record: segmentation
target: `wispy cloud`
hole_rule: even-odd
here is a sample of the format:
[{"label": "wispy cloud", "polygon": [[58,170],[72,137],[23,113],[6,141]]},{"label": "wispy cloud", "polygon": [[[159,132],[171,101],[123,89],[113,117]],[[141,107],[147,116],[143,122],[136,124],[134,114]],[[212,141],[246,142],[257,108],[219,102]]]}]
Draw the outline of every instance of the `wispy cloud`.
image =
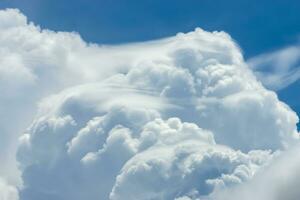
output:
[{"label": "wispy cloud", "polygon": [[249,66],[251,67],[257,76],[264,85],[269,88],[277,91],[283,89],[300,79],[300,45],[293,45],[295,46],[290,46],[271,52],[262,54],[252,58],[247,61]]}]

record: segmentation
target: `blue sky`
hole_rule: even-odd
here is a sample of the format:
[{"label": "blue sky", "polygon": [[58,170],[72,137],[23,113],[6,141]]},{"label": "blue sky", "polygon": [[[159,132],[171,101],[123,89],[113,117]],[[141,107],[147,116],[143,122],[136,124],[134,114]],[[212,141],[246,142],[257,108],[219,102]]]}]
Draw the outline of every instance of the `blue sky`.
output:
[{"label": "blue sky", "polygon": [[[70,1],[62,0],[0,0],[0,8],[4,8],[11,7],[20,9],[30,20],[44,28],[60,31],[75,31],[80,33],[84,40],[102,44],[115,44],[149,40],[164,37],[171,36],[179,32],[187,32],[192,30],[196,27],[200,27],[208,31],[223,30],[229,33],[238,43],[241,47],[246,59],[253,57],[260,54],[270,52],[291,45],[299,45],[300,23],[300,1],[296,0],[283,1],[281,0],[270,0],[260,1],[246,0],[242,1],[236,0],[227,1],[219,0],[174,0],[170,1],[152,0],[74,0]],[[279,97],[286,102],[295,110],[300,114],[299,95],[300,84],[297,80],[294,84],[282,90],[278,91]]]}]

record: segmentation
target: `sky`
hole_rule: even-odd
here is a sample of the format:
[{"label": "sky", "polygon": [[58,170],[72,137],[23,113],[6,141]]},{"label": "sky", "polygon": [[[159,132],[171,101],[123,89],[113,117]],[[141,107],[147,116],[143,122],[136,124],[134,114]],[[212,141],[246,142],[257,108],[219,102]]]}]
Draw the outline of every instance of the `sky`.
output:
[{"label": "sky", "polygon": [[300,151],[299,146],[300,80],[300,26],[299,1],[179,1],[166,1],[76,0],[72,1],[44,0],[0,0],[0,200],[81,200],[85,199],[96,200],[102,199],[117,200],[253,200],[292,200],[300,198],[300,193],[295,186],[299,185]]}]

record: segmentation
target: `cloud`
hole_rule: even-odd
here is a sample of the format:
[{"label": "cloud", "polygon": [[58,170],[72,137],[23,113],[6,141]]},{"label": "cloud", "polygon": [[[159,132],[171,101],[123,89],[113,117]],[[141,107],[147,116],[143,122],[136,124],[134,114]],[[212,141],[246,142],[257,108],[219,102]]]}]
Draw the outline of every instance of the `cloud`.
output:
[{"label": "cloud", "polygon": [[214,199],[221,200],[237,200],[242,199],[249,200],[253,199],[262,200],[279,200],[283,199],[290,200],[294,200],[299,199],[300,193],[298,188],[299,182],[299,175],[298,170],[300,166],[299,153],[299,143],[298,145],[289,150],[278,155],[277,154],[272,163],[266,166],[259,171],[250,181],[243,185],[236,186],[229,190],[222,190],[215,193]]},{"label": "cloud", "polygon": [[[216,187],[239,184],[251,178],[257,169],[271,158],[270,151],[252,151],[247,154],[216,144],[212,132],[199,128],[195,123],[184,123],[178,118],[161,119],[158,112],[150,107],[144,108],[116,105],[105,112],[101,107],[95,115],[87,110],[83,113],[91,113],[92,117],[83,116],[78,111],[83,109],[75,98],[71,98],[64,101],[57,113],[42,117],[35,121],[22,138],[18,156],[23,172],[24,187],[21,192],[21,199],[84,199],[88,198],[93,199],[103,198],[118,199],[171,199],[179,196],[196,194],[203,195],[209,195]],[[90,101],[82,105],[92,105]],[[63,113],[64,117],[58,114]]]},{"label": "cloud", "polygon": [[[183,195],[194,196],[209,196],[210,193],[220,186],[225,187],[241,183],[251,178],[256,169],[264,163],[263,159],[270,158],[268,152],[252,152],[247,155],[223,146],[216,145],[212,137],[212,133],[202,130],[194,124],[186,123],[181,123],[179,119],[175,118],[171,118],[166,122],[157,120],[146,125],[144,132],[142,134],[142,141],[147,141],[154,138],[155,142],[148,148],[135,156],[126,163],[117,177],[116,182],[110,194],[110,199],[133,199],[174,199]],[[152,135],[157,134],[157,139]]]},{"label": "cloud", "polygon": [[294,46],[289,46],[270,53],[265,53],[249,59],[248,64],[254,71],[257,76],[262,83],[267,87],[274,90],[280,90],[285,88],[291,84],[297,81],[300,77],[300,48],[298,44]]},{"label": "cloud", "polygon": [[19,198],[17,189],[13,186],[9,185],[5,180],[0,178],[0,199],[3,200],[18,200]]},{"label": "cloud", "polygon": [[[0,10],[0,88],[4,91],[0,100],[1,118],[0,127],[3,127],[3,144],[9,144],[9,154],[1,154],[1,160],[13,159],[16,151],[22,184],[18,184],[20,199],[24,200],[49,199],[65,200],[98,199],[183,199],[210,198],[217,191],[243,184],[253,178],[257,171],[272,162],[274,152],[284,151],[299,139],[296,125],[299,118],[287,105],[279,101],[275,93],[264,88],[256,78],[243,59],[239,48],[233,41],[229,35],[223,32],[207,32],[199,28],[192,32],[155,41],[115,46],[101,46],[84,42],[77,33],[46,31],[27,21],[26,17],[17,10]],[[21,130],[25,130],[16,145],[16,140]],[[17,165],[12,161],[6,164],[7,168]]]}]

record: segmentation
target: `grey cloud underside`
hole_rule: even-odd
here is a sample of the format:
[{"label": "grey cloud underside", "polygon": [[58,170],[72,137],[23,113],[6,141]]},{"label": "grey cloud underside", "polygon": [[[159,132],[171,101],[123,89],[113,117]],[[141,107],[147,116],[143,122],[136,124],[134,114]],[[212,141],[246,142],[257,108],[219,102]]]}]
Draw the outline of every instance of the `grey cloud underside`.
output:
[{"label": "grey cloud underside", "polygon": [[[93,199],[130,200],[217,199],[218,195],[251,181],[257,172],[272,164],[273,157],[297,142],[299,138],[296,127],[299,118],[288,106],[278,100],[276,93],[265,89],[245,63],[238,47],[225,32],[208,32],[198,29],[193,32],[151,42],[114,46],[100,46],[93,44],[86,44],[76,33],[66,33],[43,30],[27,22],[25,16],[14,10],[0,11],[0,37],[2,62],[0,66],[0,88],[14,88],[5,92],[5,98],[0,100],[2,105],[7,104],[12,97],[23,97],[31,103],[33,116],[35,103],[38,102],[38,110],[31,124],[20,138],[17,153],[23,184],[20,188],[19,195],[21,200],[74,200]],[[21,111],[12,110],[14,116]],[[21,108],[24,102],[16,102]]]}]

